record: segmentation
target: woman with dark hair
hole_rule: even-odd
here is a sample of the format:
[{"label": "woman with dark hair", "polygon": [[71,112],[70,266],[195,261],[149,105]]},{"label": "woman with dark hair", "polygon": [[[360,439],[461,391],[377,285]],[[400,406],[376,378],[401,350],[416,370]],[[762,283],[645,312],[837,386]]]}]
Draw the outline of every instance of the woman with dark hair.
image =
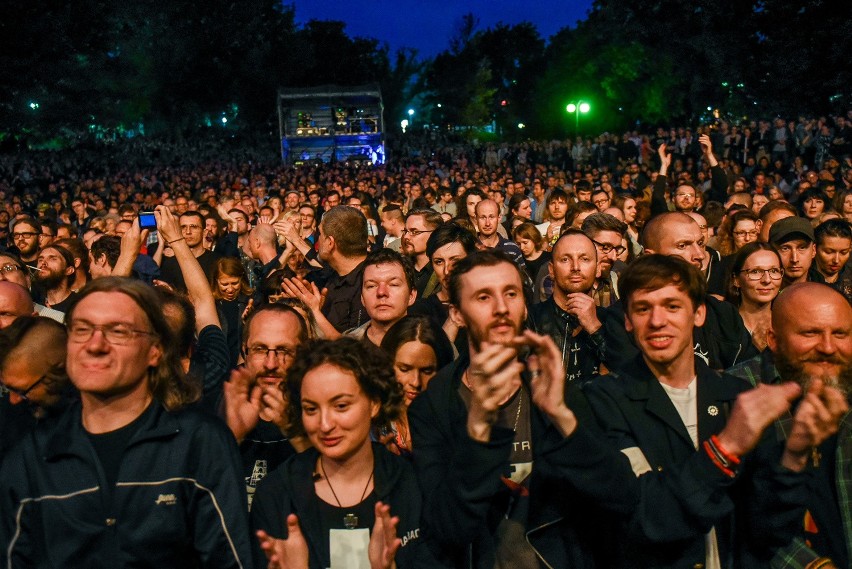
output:
[{"label": "woman with dark hair", "polygon": [[239,358],[243,327],[243,322],[250,311],[253,303],[251,296],[253,292],[249,285],[244,266],[237,257],[223,257],[217,261],[211,276],[211,285],[221,326],[227,339],[230,367],[236,367]]},{"label": "woman with dark hair", "polygon": [[728,288],[725,299],[736,305],[746,327],[751,335],[754,346],[761,351],[767,347],[766,337],[771,321],[771,303],[779,293],[784,272],[780,255],[773,245],[760,242],[753,242],[745,245],[734,255],[728,280]]},{"label": "woman with dark hair", "polygon": [[[335,341],[322,340],[306,345],[298,354],[287,375],[290,423],[294,432],[304,433],[313,445],[265,477],[256,491],[251,512],[253,524],[270,567],[290,567],[294,557],[302,561],[301,565],[316,569],[338,566],[362,567],[369,563],[372,568],[410,567],[428,555],[420,537],[421,494],[411,464],[371,440],[371,431],[389,428],[391,422],[398,418],[403,406],[402,390],[392,371],[386,355],[376,347],[345,337]],[[397,534],[405,539],[404,548]]]},{"label": "woman with dark hair", "polygon": [[511,235],[514,228],[521,223],[530,221],[532,213],[531,204],[529,197],[522,193],[516,193],[511,196],[508,203],[509,214],[503,226],[507,233]]},{"label": "woman with dark hair", "polygon": [[809,220],[812,224],[816,225],[821,215],[826,211],[831,210],[831,203],[828,197],[819,188],[810,188],[802,193],[799,198],[799,208],[801,216]]},{"label": "woman with dark hair", "polygon": [[406,412],[408,406],[428,385],[439,369],[453,361],[453,349],[442,329],[434,327],[427,316],[407,316],[392,326],[382,341],[381,348],[392,360],[395,377],[403,390],[405,407],[397,420],[393,422],[389,431],[381,434],[381,439],[386,441],[389,450],[397,454],[407,455],[412,452],[412,447]]}]

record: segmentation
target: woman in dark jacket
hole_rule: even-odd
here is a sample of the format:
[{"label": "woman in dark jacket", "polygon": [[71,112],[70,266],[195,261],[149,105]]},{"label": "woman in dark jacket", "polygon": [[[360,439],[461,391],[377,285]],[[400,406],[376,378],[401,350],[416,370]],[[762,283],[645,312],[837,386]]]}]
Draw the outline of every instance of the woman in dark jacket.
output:
[{"label": "woman in dark jacket", "polygon": [[[252,522],[260,541],[260,546],[271,566],[279,566],[288,557],[307,558],[309,567],[318,569],[338,565],[356,567],[369,560],[371,567],[435,567],[420,534],[421,496],[413,470],[406,460],[373,443],[370,436],[371,429],[385,427],[398,416],[402,406],[402,394],[387,357],[379,349],[350,338],[335,341],[319,340],[302,349],[288,372],[289,412],[293,432],[304,432],[314,447],[293,457],[263,480],[256,492],[252,508]],[[258,567],[263,564],[259,554]]]}]

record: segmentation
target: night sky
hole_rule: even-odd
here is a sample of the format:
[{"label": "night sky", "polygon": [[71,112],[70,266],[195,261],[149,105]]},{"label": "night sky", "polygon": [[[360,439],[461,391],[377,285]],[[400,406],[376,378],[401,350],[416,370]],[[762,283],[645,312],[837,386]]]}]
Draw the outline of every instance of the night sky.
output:
[{"label": "night sky", "polygon": [[351,36],[372,37],[389,44],[392,53],[400,47],[415,47],[421,57],[430,57],[449,47],[449,41],[464,14],[471,12],[479,19],[479,29],[485,29],[501,22],[508,25],[529,21],[537,27],[544,40],[566,26],[575,26],[576,22],[585,18],[593,0],[364,0],[357,2],[346,0],[284,0],[295,5],[297,23],[302,24],[312,19],[325,20],[340,20],[347,23],[346,32]]}]

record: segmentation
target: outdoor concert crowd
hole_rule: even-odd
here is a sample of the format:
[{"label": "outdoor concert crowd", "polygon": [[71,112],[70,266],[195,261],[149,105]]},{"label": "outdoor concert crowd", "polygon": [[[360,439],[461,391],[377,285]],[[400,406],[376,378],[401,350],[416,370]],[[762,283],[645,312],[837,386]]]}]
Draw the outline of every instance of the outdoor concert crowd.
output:
[{"label": "outdoor concert crowd", "polygon": [[196,137],[175,143],[141,137],[55,151],[25,151],[0,157],[0,546],[6,567],[435,568],[851,568],[852,559],[852,419],[849,414],[852,362],[852,110],[844,115],[635,131],[562,141],[494,142],[429,130],[389,138],[386,165],[352,161],[283,164],[263,137]]}]

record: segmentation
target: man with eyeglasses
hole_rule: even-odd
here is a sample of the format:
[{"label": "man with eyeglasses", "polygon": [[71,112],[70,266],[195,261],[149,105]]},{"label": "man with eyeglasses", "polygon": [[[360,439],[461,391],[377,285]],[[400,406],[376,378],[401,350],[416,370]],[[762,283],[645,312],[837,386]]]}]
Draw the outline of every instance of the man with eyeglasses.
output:
[{"label": "man with eyeglasses", "polygon": [[[35,314],[35,307],[31,296],[28,290],[23,286],[15,282],[4,280],[0,280],[0,329],[4,329],[10,325],[20,316]],[[5,267],[15,265],[5,264],[0,267],[0,272],[5,273]]]},{"label": "man with eyeglasses", "polygon": [[597,252],[598,276],[591,292],[597,306],[605,308],[611,305],[618,300],[618,276],[625,264],[617,258],[625,252],[625,237],[627,225],[611,215],[600,213],[594,213],[585,218],[580,229],[593,241]]},{"label": "man with eyeglasses", "polygon": [[19,256],[24,263],[34,265],[39,251],[39,237],[42,232],[40,224],[35,220],[31,218],[21,218],[14,224],[11,235],[14,247],[17,249]]},{"label": "man with eyeglasses", "polygon": [[197,384],[187,380],[175,348],[177,342],[164,317],[158,298],[152,287],[129,279],[109,277],[90,282],[68,312],[67,375],[80,393],[80,402],[73,404],[57,419],[24,438],[6,457],[0,477],[0,512],[4,561],[11,567],[49,566],[64,567],[97,567],[109,560],[120,560],[124,564],[162,567],[250,567],[252,554],[236,444],[226,426],[199,410],[188,407],[201,392]]},{"label": "man with eyeglasses", "polygon": [[298,349],[307,339],[307,327],[303,318],[293,309],[283,304],[267,304],[255,311],[245,324],[243,347],[245,367],[232,373],[231,379],[224,386],[224,410],[227,423],[239,443],[243,472],[250,508],[254,492],[260,480],[294,454],[306,447],[304,441],[298,438],[291,440],[286,437],[287,408],[284,393],[286,374]]},{"label": "man with eyeglasses", "polygon": [[[28,313],[20,315],[0,331],[0,402],[0,457],[4,457],[9,449],[40,422],[50,416],[57,416],[71,400],[70,386],[64,373],[67,335],[64,327],[53,320],[33,315],[31,299]],[[21,288],[17,284],[0,282],[0,304],[6,291],[12,287]]]},{"label": "man with eyeglasses", "polygon": [[416,275],[415,279],[418,298],[425,298],[434,293],[438,286],[438,282],[432,269],[429,257],[426,251],[426,247],[430,234],[443,223],[441,214],[431,209],[415,209],[408,214],[402,236],[401,252],[409,256],[414,264]]},{"label": "man with eyeglasses", "polygon": [[[203,216],[199,212],[188,211],[178,217],[182,236],[178,240],[184,240],[196,258],[209,279],[213,273],[216,263],[221,256],[218,252],[205,249],[203,239],[205,222]],[[174,256],[164,256],[160,269],[160,278],[182,292],[186,292],[186,285],[178,264]],[[160,247],[166,247],[170,243],[161,243]]]}]

